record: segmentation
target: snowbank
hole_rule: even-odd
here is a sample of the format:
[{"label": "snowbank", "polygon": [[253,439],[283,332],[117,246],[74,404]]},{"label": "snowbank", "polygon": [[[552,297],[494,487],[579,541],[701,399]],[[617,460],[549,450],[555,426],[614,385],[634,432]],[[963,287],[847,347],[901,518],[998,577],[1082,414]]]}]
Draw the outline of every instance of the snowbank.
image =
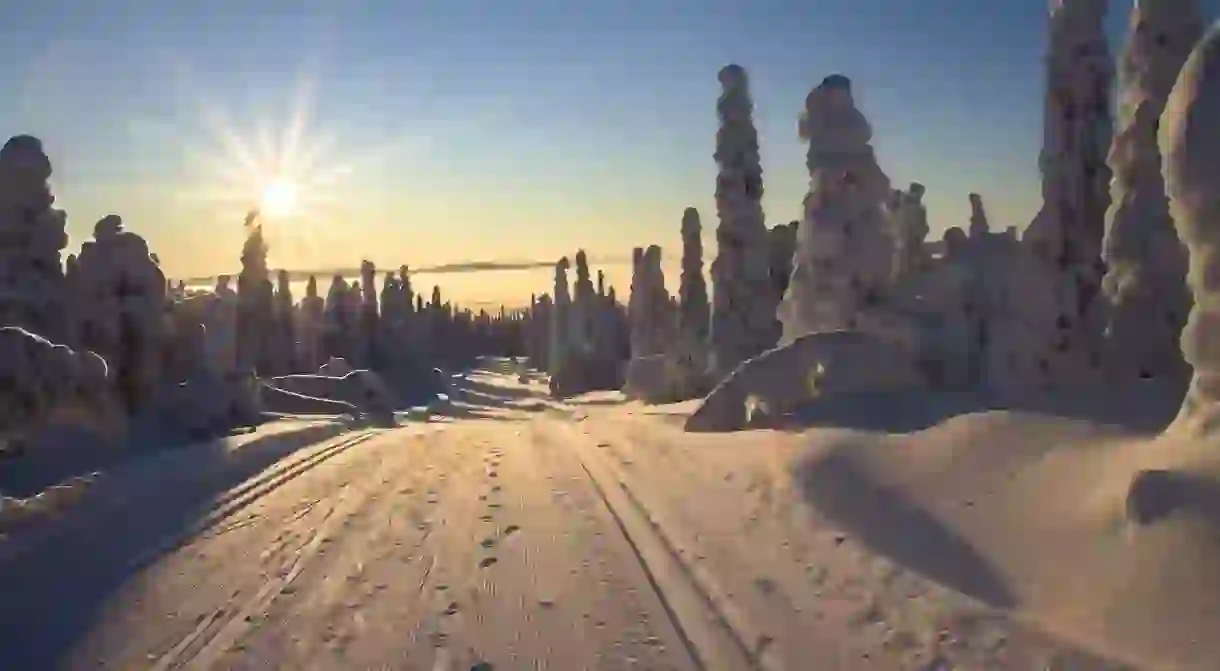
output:
[{"label": "snowbank", "polygon": [[93,508],[122,505],[134,496],[180,486],[179,481],[196,485],[210,478],[216,478],[228,470],[239,469],[263,462],[267,465],[301,446],[326,440],[349,431],[353,427],[340,421],[298,420],[271,421],[259,427],[258,431],[158,452],[152,455],[131,459],[110,469],[73,477],[29,497],[0,497],[0,562],[15,553],[32,550],[49,534],[72,531],[66,526],[74,522],[69,513],[78,508],[88,511]]},{"label": "snowbank", "polygon": [[[762,430],[724,435],[682,433],[681,420],[694,403],[647,410],[634,403],[615,408],[589,406],[576,429],[619,483],[706,595],[714,614],[729,624],[761,668],[888,669],[1066,669],[1096,671],[1129,668],[1118,659],[1155,662],[1149,668],[1214,669],[1215,645],[1192,648],[1182,642],[1215,625],[1187,607],[1218,600],[1209,580],[1189,595],[1194,605],[1157,598],[1159,572],[1147,555],[1123,557],[1130,533],[1122,523],[1123,505],[1123,472],[1103,468],[1116,430],[1085,421],[1005,412],[971,414],[906,434],[846,428],[789,433]],[[896,410],[921,404],[922,393],[893,405]],[[873,427],[882,423],[884,407],[867,414]],[[1119,588],[1126,580],[1141,594],[1130,598]],[[1190,559],[1178,557],[1174,569],[1185,569]],[[1201,562],[1191,569],[1220,574]],[[1188,584],[1190,572],[1169,581]],[[1124,617],[1133,626],[1113,626]]]}]

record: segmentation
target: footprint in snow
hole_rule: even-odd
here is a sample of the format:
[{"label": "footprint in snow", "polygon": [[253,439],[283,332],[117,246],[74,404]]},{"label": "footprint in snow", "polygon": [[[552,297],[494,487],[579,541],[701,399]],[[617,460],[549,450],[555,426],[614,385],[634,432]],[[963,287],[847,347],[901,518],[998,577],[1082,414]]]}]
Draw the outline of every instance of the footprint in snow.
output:
[{"label": "footprint in snow", "polygon": [[754,582],[756,589],[764,595],[771,595],[776,591],[777,587],[775,581],[769,578],[764,577],[760,578],[757,578]]}]

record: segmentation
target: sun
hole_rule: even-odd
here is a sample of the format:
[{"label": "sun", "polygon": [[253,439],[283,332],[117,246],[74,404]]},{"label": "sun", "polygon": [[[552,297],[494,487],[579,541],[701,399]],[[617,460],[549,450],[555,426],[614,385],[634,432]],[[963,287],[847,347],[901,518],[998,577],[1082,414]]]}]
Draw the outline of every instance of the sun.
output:
[{"label": "sun", "polygon": [[[239,221],[252,210],[272,219],[291,219],[292,226],[271,226],[267,232],[284,249],[293,248],[306,255],[337,230],[332,223],[350,215],[352,199],[365,203],[391,195],[366,177],[395,172],[386,165],[422,164],[434,139],[452,131],[422,126],[416,119],[409,130],[381,129],[362,144],[360,139],[316,124],[317,80],[306,68],[301,71],[286,106],[262,99],[257,107],[234,114],[200,88],[191,75],[188,62],[175,65],[175,83],[181,96],[196,108],[181,119],[132,121],[133,133],[170,133],[165,139],[181,145],[191,174],[182,175],[182,188],[173,190],[175,197],[193,205],[203,205],[213,211],[216,223]],[[240,116],[251,125],[240,130],[231,120]],[[183,135],[196,134],[201,144],[183,143]],[[178,123],[189,125],[179,130]]]},{"label": "sun", "polygon": [[282,217],[291,215],[296,212],[298,204],[298,189],[292,182],[283,180],[275,180],[266,184],[262,190],[260,200],[260,211],[271,217]]}]

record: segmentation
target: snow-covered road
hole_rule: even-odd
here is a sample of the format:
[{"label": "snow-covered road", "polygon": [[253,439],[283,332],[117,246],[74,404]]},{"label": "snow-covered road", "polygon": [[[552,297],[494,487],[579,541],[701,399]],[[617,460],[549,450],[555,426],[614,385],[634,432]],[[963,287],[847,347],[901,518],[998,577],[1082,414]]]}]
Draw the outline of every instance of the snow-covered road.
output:
[{"label": "snow-covered road", "polygon": [[697,593],[672,587],[676,573],[670,558],[632,511],[609,495],[558,425],[565,422],[517,387],[484,385],[467,396],[483,403],[455,407],[457,417],[397,429],[358,431],[298,450],[219,496],[199,497],[186,486],[132,496],[132,503],[95,514],[84,530],[61,535],[6,563],[0,578],[0,668],[235,669],[239,668],[350,669],[628,669],[749,668],[731,636],[701,611]]},{"label": "snow-covered road", "polygon": [[509,361],[488,361],[485,369],[455,380],[454,404],[438,417],[392,429],[259,430],[261,437],[144,460],[115,472],[46,533],[0,547],[0,669],[183,669],[660,670],[1082,669],[1117,669],[869,553],[812,512],[792,471],[811,438],[772,432],[714,435],[681,433],[682,407],[650,408],[626,403],[615,393],[595,394],[563,403],[550,402],[538,381],[520,381]]}]

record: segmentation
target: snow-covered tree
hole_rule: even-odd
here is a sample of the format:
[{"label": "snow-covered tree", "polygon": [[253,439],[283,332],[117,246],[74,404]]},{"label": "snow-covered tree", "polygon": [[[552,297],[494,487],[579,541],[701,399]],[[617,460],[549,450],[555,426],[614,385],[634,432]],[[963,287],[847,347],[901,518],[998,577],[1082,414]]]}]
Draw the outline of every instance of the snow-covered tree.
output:
[{"label": "snow-covered tree", "polygon": [[1157,143],[1157,129],[1167,100],[1183,64],[1204,31],[1197,0],[1146,0],[1135,3],[1130,16],[1126,45],[1119,64],[1119,125],[1108,159],[1113,175],[1107,233],[1103,253],[1108,268],[1101,287],[1106,298],[1105,364],[1111,370],[1130,377],[1178,376],[1186,372],[1178,341],[1192,302],[1186,285],[1187,255],[1170,216],[1161,169],[1161,155]]},{"label": "snow-covered tree", "polygon": [[238,279],[237,344],[238,363],[244,370],[268,371],[272,368],[270,346],[270,322],[274,307],[273,286],[270,279],[267,258],[269,249],[264,237],[258,211],[248,213],[244,223],[246,237],[241,256],[241,269]]},{"label": "snow-covered tree", "polygon": [[1043,142],[1039,160],[1042,183],[1043,206],[1023,234],[1022,241],[1057,276],[1059,308],[1056,320],[1060,333],[1051,337],[1054,350],[1047,352],[1048,374],[1052,384],[1080,378],[1082,371],[1096,363],[1100,329],[1089,316],[1100,287],[1104,266],[1101,255],[1111,174],[1105,160],[1113,136],[1109,105],[1114,68],[1104,27],[1107,0],[1052,0],[1049,16],[1049,45],[1046,63]]},{"label": "snow-covered tree", "polygon": [[973,240],[983,238],[990,233],[990,225],[981,196],[976,193],[970,193],[968,196],[971,208],[971,214],[969,222],[969,237]]},{"label": "snow-covered tree", "polygon": [[574,294],[570,314],[572,334],[571,347],[578,352],[587,353],[596,347],[598,303],[586,252],[578,250],[575,256],[575,271]]},{"label": "snow-covered tree", "polygon": [[4,241],[0,248],[0,262],[6,271],[0,282],[0,324],[23,327],[56,343],[63,343],[71,337],[67,308],[67,286],[59,257],[68,241],[66,230],[66,213],[52,206],[55,200],[49,182],[53,168],[40,139],[27,135],[18,135],[9,139],[0,150],[0,231]]},{"label": "snow-covered tree", "polygon": [[681,228],[683,247],[679,293],[680,307],[680,315],[679,320],[681,335],[700,343],[705,342],[710,328],[710,309],[705,278],[703,270],[703,253],[700,218],[697,209],[688,206],[683,213]]},{"label": "snow-covered tree", "polygon": [[710,340],[712,374],[718,378],[728,374],[740,363],[774,346],[778,333],[775,318],[776,298],[771,288],[768,234],[762,208],[763,184],[757,132],[752,121],[752,105],[746,71],[736,64],[723,67],[717,75],[723,91],[717,103],[720,122],[714,156],[718,169],[715,199],[719,223],[717,230],[717,256],[710,266],[713,289]]},{"label": "snow-covered tree", "polygon": [[1220,27],[1213,27],[1191,53],[1175,84],[1160,121],[1159,146],[1163,161],[1163,174],[1171,212],[1179,235],[1189,252],[1188,282],[1193,294],[1194,304],[1181,336],[1181,349],[1185,359],[1193,368],[1193,376],[1178,420],[1201,430],[1210,430],[1220,408],[1220,291],[1215,278],[1220,277],[1220,165],[1220,83]]},{"label": "snow-covered tree", "polygon": [[550,331],[548,363],[550,367],[549,372],[554,373],[564,366],[571,347],[569,325],[571,305],[570,291],[567,273],[570,268],[570,262],[565,255],[554,265],[554,280],[553,293],[554,297],[549,325]]},{"label": "snow-covered tree", "polygon": [[784,329],[781,342],[788,343],[807,333],[856,328],[859,311],[880,302],[890,280],[895,248],[888,231],[885,204],[892,194],[889,180],[878,165],[871,144],[872,127],[855,105],[849,78],[833,74],[810,92],[798,129],[800,137],[808,142],[807,165],[810,176],[810,190],[805,199],[805,219],[798,228],[792,278],[778,313]]},{"label": "snow-covered tree", "polygon": [[662,266],[662,249],[656,245],[650,245],[643,253],[637,272],[638,279],[634,284],[631,301],[635,308],[630,317],[630,340],[632,357],[642,357],[664,353],[671,343],[675,312],[671,306],[670,297],[666,288]]}]

